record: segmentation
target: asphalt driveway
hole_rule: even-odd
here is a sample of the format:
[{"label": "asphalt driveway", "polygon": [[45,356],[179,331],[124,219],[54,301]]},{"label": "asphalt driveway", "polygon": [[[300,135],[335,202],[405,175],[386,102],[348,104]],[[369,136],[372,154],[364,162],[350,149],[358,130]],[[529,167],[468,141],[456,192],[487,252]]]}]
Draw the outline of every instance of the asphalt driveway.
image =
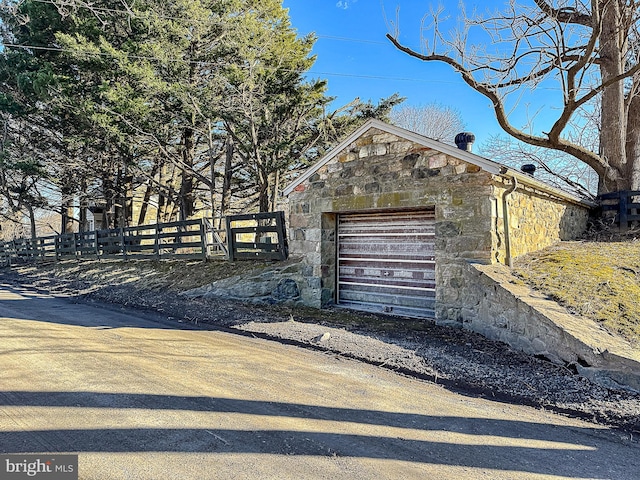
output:
[{"label": "asphalt driveway", "polygon": [[640,468],[640,445],[623,434],[538,410],[454,394],[437,385],[400,376],[390,371],[332,355],[263,340],[171,323],[158,316],[107,306],[80,304],[31,289],[0,285],[0,453],[78,453],[80,479],[188,479],[241,478],[458,479],[592,478],[635,479]]}]

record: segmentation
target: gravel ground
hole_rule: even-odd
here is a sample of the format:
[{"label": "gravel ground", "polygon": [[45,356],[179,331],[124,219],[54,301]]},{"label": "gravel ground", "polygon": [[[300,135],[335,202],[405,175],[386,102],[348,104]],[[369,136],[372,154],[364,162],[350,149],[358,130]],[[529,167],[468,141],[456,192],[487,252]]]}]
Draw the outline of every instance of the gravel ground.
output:
[{"label": "gravel ground", "polygon": [[611,426],[632,437],[640,432],[640,393],[624,390],[613,390],[592,383],[569,369],[512,350],[506,345],[467,331],[438,326],[429,322],[416,322],[380,315],[353,313],[338,309],[320,311],[296,307],[260,306],[216,299],[189,299],[164,288],[144,289],[132,282],[121,285],[81,281],[45,272],[23,271],[4,269],[0,278],[5,282],[28,285],[53,293],[63,293],[83,302],[106,302],[132,308],[155,312],[176,322],[197,324],[203,328],[215,328],[294,344],[356,359],[439,384],[457,392],[512,403],[529,405],[588,420],[598,424]]}]

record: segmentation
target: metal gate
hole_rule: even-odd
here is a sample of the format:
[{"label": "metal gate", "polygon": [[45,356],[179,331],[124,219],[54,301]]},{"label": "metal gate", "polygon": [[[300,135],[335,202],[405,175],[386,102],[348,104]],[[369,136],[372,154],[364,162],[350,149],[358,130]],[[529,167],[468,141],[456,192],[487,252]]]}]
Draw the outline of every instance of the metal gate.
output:
[{"label": "metal gate", "polygon": [[425,318],[435,318],[435,217],[433,209],[421,211],[356,214],[343,214],[338,216],[338,304],[360,310],[391,313],[396,315]]}]

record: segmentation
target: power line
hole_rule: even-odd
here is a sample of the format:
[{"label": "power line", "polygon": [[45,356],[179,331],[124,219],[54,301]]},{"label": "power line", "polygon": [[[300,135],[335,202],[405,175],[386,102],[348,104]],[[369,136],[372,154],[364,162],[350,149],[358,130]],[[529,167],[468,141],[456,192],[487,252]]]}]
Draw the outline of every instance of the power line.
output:
[{"label": "power line", "polygon": [[379,45],[390,45],[390,42],[386,42],[366,39],[361,39],[344,37],[325,35],[315,35],[319,39],[326,39],[340,41],[358,43],[363,43]]},{"label": "power line", "polygon": [[[376,75],[367,75],[346,73],[334,72],[321,72],[311,70],[303,73],[306,75],[318,75],[340,77],[379,80],[388,80],[404,82],[438,83],[447,84],[458,84],[455,82],[449,81],[435,80],[428,78],[395,77]],[[66,53],[73,53],[83,55],[89,55],[105,57],[115,57],[113,54],[104,52],[83,51],[79,51],[57,47],[48,47],[29,45],[25,45],[2,43],[1,46],[5,48],[14,48],[28,50],[36,50]],[[215,62],[187,60],[177,58],[169,59],[162,59],[157,57],[127,54],[126,58],[134,60],[166,61],[168,60],[184,62],[188,64],[201,65],[215,65]],[[265,69],[276,71],[296,72],[296,70],[281,69],[265,67]]]},{"label": "power line", "polygon": [[[374,80],[388,80],[402,82],[409,82],[458,85],[460,82],[449,81],[445,80],[435,80],[431,78],[396,77],[380,75],[370,75],[310,70],[305,72],[301,72],[302,75],[314,75]],[[57,47],[47,47],[27,45],[9,44],[5,43],[0,45],[5,48],[15,48],[29,50],[35,50],[50,51],[64,53],[73,53],[83,55],[90,55],[116,58],[113,54],[104,52],[77,51],[70,49],[65,49]],[[162,59],[157,57],[127,54],[126,57],[133,60],[147,60],[160,62],[167,61],[178,61],[190,64],[203,66],[208,65],[215,65],[217,62],[189,60],[174,58]],[[268,70],[286,72],[297,72],[297,70],[266,67],[262,67]],[[540,87],[541,89],[554,90],[558,90],[556,88]]]},{"label": "power line", "polygon": [[[130,17],[143,19],[148,18],[148,16],[134,13],[132,10],[121,10],[102,7],[97,7],[86,5],[73,3],[55,2],[51,0],[31,0],[32,2],[37,3],[50,4],[58,7],[83,8],[93,12],[108,13],[115,13],[130,16]],[[186,20],[193,21],[192,18],[177,17],[161,15],[154,15],[158,18],[169,20],[185,21]]]},{"label": "power line", "polygon": [[371,75],[349,74],[329,72],[314,72],[310,71],[306,73],[312,74],[332,76],[342,77],[357,78],[367,79],[384,80],[390,80],[406,82],[438,83],[449,84],[458,84],[458,82],[449,81],[437,80],[422,78],[396,77],[381,76]]},{"label": "power line", "polygon": [[[35,50],[56,52],[63,53],[73,53],[83,55],[89,55],[109,57],[116,57],[112,54],[104,52],[77,51],[72,49],[66,49],[58,47],[49,47],[28,45],[1,43],[0,45],[4,48],[14,48],[28,50]],[[141,60],[150,60],[161,61],[165,60],[157,57],[126,54],[127,58]],[[185,61],[186,63],[195,64],[214,64],[214,62]],[[174,58],[175,59],[170,59],[176,61],[181,59]]]}]

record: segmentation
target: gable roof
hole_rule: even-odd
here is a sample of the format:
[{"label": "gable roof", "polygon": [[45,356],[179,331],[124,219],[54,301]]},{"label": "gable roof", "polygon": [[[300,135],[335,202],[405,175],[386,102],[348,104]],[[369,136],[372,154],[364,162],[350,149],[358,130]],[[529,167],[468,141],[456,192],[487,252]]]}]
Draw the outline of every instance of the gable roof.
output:
[{"label": "gable roof", "polygon": [[299,185],[308,179],[317,171],[337,156],[346,148],[370,129],[375,128],[382,131],[408,140],[425,147],[430,148],[468,163],[474,165],[491,174],[502,175],[517,179],[518,182],[537,188],[570,201],[588,206],[594,206],[594,203],[565,191],[547,184],[530,176],[499,163],[451,145],[443,143],[394,125],[375,119],[370,119],[346,138],[339,144],[305,171],[282,191],[283,195],[287,196]]},{"label": "gable roof", "polygon": [[309,168],[293,182],[283,190],[283,195],[288,195],[300,184],[312,176],[316,171],[329,162],[371,128],[375,128],[387,133],[406,139],[418,144],[441,152],[475,165],[490,173],[496,174],[500,173],[501,165],[497,163],[461,149],[429,138],[414,132],[381,121],[376,119],[370,119]]}]

